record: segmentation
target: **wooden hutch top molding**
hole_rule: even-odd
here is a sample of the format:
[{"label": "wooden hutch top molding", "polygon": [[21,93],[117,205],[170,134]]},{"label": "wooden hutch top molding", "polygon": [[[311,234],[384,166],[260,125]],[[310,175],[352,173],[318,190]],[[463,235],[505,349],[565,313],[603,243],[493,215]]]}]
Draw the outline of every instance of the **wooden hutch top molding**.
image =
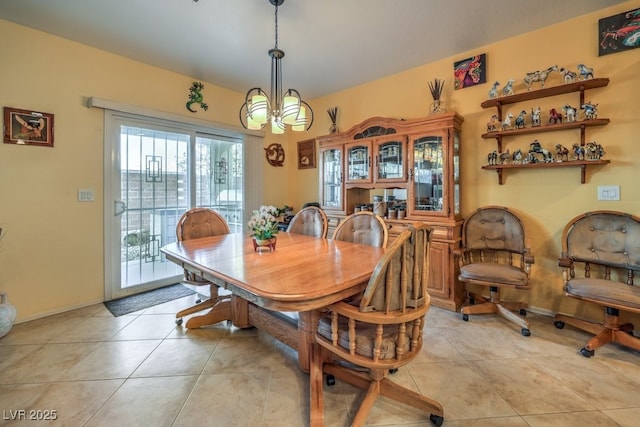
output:
[{"label": "wooden hutch top molding", "polygon": [[435,115],[411,119],[401,119],[381,117],[371,117],[357,124],[345,131],[317,137],[317,141],[327,142],[334,141],[343,142],[349,140],[356,140],[387,135],[413,133],[423,125],[434,126],[444,126],[455,123],[459,125],[464,121],[463,117],[454,112]]}]

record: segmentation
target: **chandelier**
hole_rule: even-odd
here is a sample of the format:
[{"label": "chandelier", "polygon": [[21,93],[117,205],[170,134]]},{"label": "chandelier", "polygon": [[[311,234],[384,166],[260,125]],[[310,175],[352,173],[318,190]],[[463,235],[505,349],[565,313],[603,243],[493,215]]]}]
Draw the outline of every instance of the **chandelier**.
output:
[{"label": "chandelier", "polygon": [[285,0],[268,0],[275,8],[275,47],[267,52],[271,58],[271,87],[269,96],[260,88],[253,88],[248,91],[239,113],[241,125],[246,129],[259,130],[270,124],[272,133],[281,135],[287,127],[294,131],[301,131],[308,130],[313,122],[313,112],[310,106],[302,100],[299,92],[295,89],[287,89],[283,96],[282,73],[282,62],[285,52],[278,48],[278,7],[283,4]]}]

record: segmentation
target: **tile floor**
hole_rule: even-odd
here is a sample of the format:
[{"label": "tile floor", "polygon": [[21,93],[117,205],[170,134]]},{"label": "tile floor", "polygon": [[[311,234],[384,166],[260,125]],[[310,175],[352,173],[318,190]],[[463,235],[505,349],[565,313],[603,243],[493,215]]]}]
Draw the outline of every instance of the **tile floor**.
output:
[{"label": "tile floor", "polygon": [[[193,303],[191,296],[115,319],[101,304],[17,325],[0,342],[0,425],[21,426],[233,426],[296,427],[308,425],[308,377],[298,369],[295,352],[255,329],[241,330],[222,324],[188,332],[174,323],[174,312]],[[569,326],[558,331],[550,318],[529,313],[532,337],[522,337],[518,327],[492,316],[471,316],[470,322],[463,322],[460,315],[432,307],[425,330],[425,344],[421,355],[393,376],[394,380],[440,401],[445,409],[445,426],[636,426],[640,417],[640,354],[609,344],[588,360],[578,353],[588,335]],[[325,417],[327,426],[346,426],[362,393],[339,381],[334,387],[325,387]],[[428,415],[380,398],[368,419],[368,426],[429,426]],[[30,419],[54,414],[58,418],[53,422]]]}]

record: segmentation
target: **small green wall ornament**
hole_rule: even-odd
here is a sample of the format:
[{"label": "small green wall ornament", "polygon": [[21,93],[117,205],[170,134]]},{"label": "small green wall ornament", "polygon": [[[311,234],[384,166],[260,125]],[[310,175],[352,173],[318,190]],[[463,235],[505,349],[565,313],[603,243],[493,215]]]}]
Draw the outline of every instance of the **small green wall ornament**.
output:
[{"label": "small green wall ornament", "polygon": [[189,100],[186,104],[186,108],[191,112],[195,113],[197,111],[190,107],[194,104],[199,104],[203,110],[207,111],[208,105],[203,101],[204,97],[201,93],[204,87],[204,84],[200,82],[193,82],[193,83],[189,90]]}]

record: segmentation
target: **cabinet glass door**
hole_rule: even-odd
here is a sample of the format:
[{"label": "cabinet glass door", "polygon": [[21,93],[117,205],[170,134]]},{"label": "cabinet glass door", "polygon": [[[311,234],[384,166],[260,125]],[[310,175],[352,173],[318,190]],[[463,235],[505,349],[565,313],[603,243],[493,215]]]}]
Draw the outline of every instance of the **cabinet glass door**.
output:
[{"label": "cabinet glass door", "polygon": [[342,153],[341,149],[335,148],[324,150],[321,154],[321,159],[323,171],[322,198],[322,207],[332,209],[342,209],[343,199],[342,194]]},{"label": "cabinet glass door", "polygon": [[427,136],[415,140],[413,144],[413,150],[414,168],[413,173],[414,177],[413,184],[413,206],[415,211],[419,211],[442,212],[444,208],[444,202],[445,192],[443,176],[444,159],[443,146],[443,138],[440,136]]},{"label": "cabinet glass door", "polygon": [[454,214],[459,216],[460,212],[460,147],[460,132],[457,130],[454,131],[453,154],[453,175],[454,197]]},{"label": "cabinet glass door", "polygon": [[370,164],[371,158],[370,149],[370,145],[360,144],[348,146],[346,150],[347,162],[347,182],[371,182],[371,171]]},{"label": "cabinet glass door", "polygon": [[404,142],[396,140],[380,143],[377,147],[377,170],[376,181],[382,182],[384,181],[403,180],[405,176],[404,170],[405,170],[403,161],[404,155],[403,150]]}]

